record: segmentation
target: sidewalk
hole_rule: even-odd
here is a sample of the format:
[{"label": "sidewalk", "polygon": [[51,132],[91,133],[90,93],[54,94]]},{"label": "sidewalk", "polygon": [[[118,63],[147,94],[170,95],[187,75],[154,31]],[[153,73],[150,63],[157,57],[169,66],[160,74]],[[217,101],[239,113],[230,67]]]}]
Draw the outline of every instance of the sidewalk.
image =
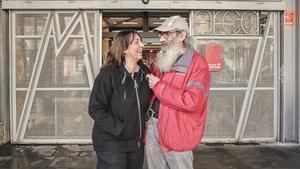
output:
[{"label": "sidewalk", "polygon": [[[194,152],[194,169],[300,169],[300,144],[288,143],[275,143],[273,144],[241,145],[229,144],[201,144]],[[91,145],[13,145],[8,144],[0,146],[0,169],[91,169],[95,168],[96,161],[94,152]]]}]

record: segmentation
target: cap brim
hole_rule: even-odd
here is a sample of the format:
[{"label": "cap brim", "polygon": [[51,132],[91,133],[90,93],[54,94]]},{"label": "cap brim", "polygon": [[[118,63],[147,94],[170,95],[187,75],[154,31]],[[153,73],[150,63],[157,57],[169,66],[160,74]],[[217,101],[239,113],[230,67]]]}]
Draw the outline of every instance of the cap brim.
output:
[{"label": "cap brim", "polygon": [[160,26],[154,29],[153,30],[153,31],[166,32],[170,31],[175,29],[176,28],[165,26]]}]

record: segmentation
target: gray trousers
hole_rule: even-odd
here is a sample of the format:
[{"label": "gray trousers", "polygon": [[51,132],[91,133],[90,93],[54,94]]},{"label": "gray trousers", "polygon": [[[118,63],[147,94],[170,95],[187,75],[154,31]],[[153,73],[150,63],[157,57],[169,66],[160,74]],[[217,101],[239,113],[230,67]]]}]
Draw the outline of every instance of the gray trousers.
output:
[{"label": "gray trousers", "polygon": [[163,152],[160,148],[159,144],[158,131],[158,119],[151,117],[147,123],[146,138],[146,155],[148,167],[148,169],[193,169],[193,155],[192,150],[188,151],[179,152],[177,151],[173,151]]}]

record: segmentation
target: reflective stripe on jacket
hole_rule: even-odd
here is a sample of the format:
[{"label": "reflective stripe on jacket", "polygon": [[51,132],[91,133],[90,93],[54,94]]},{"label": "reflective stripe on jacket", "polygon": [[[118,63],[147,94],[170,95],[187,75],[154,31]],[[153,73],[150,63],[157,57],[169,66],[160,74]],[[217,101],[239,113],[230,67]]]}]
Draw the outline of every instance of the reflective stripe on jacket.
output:
[{"label": "reflective stripe on jacket", "polygon": [[204,57],[200,55],[200,53],[189,48],[182,57],[173,65],[171,70],[162,75],[153,63],[151,67],[151,73],[161,78],[161,79],[153,88],[154,95],[160,100],[158,131],[161,149],[165,151],[173,150],[178,151],[183,151],[190,150],[197,146],[203,137],[205,126],[208,102],[208,98],[210,85],[210,75],[208,65]]}]

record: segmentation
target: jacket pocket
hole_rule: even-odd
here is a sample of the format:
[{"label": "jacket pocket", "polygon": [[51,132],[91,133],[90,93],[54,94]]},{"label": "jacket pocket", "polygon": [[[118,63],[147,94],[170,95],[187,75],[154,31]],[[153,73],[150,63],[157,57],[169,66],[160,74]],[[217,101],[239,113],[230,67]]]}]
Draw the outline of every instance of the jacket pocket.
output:
[{"label": "jacket pocket", "polygon": [[172,111],[167,111],[171,113],[166,113],[168,116],[167,120],[162,123],[161,122],[162,136],[163,144],[167,147],[171,148],[172,150],[181,151],[190,150],[195,147],[195,133],[193,123],[193,119],[183,112],[174,112],[174,110]]},{"label": "jacket pocket", "polygon": [[124,120],[124,124],[123,129],[120,135],[120,138],[123,139],[131,139],[137,137],[138,137],[139,133],[139,123],[138,125],[137,120],[131,119],[126,119],[131,117],[125,117]]}]

